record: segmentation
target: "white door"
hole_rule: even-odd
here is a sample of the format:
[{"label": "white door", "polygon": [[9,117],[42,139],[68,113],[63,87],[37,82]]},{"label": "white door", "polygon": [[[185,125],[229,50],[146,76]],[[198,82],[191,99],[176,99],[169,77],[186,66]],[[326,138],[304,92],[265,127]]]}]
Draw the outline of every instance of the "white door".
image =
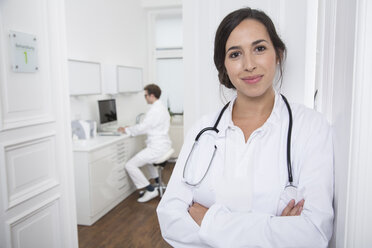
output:
[{"label": "white door", "polygon": [[72,157],[70,135],[67,67],[65,33],[64,0],[0,0],[0,7],[0,247],[14,248],[35,247],[42,248],[61,247],[78,247],[77,238]]}]

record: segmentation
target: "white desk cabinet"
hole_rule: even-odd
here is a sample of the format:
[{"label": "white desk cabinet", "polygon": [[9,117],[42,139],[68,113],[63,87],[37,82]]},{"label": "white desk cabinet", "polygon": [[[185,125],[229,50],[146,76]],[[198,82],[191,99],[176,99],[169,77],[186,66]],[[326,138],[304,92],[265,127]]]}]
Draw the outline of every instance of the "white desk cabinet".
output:
[{"label": "white desk cabinet", "polygon": [[74,142],[74,157],[75,179],[75,184],[77,211],[77,222],[81,225],[91,225],[104,215],[133,192],[135,188],[124,168],[125,163],[136,153],[144,147],[143,137],[131,138],[127,136],[106,137],[98,137],[92,140],[80,141]]}]

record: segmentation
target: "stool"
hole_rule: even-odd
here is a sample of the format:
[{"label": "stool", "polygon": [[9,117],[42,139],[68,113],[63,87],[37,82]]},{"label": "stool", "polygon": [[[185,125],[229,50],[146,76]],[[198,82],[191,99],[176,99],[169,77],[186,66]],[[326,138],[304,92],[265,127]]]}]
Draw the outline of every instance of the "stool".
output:
[{"label": "stool", "polygon": [[164,168],[169,159],[174,152],[174,148],[170,148],[159,160],[152,164],[156,167],[157,167],[159,176],[159,182],[157,186],[159,190],[160,196],[161,198],[163,194],[163,193],[166,188],[166,184],[163,182],[162,177],[162,171]]}]

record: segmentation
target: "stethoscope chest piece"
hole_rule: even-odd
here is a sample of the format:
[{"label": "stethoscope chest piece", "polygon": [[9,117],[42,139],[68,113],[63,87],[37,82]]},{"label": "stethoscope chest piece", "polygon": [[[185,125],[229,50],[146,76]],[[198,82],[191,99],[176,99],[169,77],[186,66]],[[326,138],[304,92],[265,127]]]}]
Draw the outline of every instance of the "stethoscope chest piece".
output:
[{"label": "stethoscope chest piece", "polygon": [[284,192],[288,195],[290,199],[296,199],[297,195],[297,187],[292,185],[289,185],[285,187]]}]

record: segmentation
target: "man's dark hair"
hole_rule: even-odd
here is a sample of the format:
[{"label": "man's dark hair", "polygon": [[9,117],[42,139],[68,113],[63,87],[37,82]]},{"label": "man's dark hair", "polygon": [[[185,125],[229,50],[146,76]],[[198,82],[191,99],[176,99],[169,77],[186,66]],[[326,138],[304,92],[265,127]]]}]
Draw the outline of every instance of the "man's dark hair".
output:
[{"label": "man's dark hair", "polygon": [[149,95],[153,95],[158,99],[159,99],[161,95],[161,91],[160,87],[155,84],[149,84],[144,87],[144,91],[145,89]]}]

